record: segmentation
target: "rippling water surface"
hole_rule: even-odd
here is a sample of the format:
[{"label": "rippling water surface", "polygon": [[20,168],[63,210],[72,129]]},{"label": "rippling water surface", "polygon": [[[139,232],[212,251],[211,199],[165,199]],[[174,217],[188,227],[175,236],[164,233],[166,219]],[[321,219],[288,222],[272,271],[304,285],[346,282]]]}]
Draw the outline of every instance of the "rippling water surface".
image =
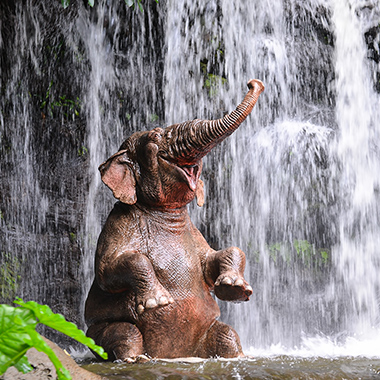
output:
[{"label": "rippling water surface", "polygon": [[247,359],[211,359],[187,358],[171,360],[154,360],[150,362],[130,364],[122,363],[97,363],[86,357],[78,359],[83,367],[90,371],[111,379],[169,379],[173,380],[178,379],[327,379],[380,379],[380,340],[378,334],[375,330],[370,340],[358,339],[350,337],[338,337],[334,340],[328,337],[317,336],[313,337],[304,337],[301,346],[290,349],[279,344],[273,345],[268,349],[246,348]]},{"label": "rippling water surface", "polygon": [[148,363],[138,364],[92,363],[83,367],[111,379],[187,379],[373,379],[380,378],[380,358],[348,357],[331,358],[313,357],[302,357],[281,355],[270,357],[261,357],[237,360],[218,360],[214,359],[197,362],[180,361],[176,362],[153,361]]}]

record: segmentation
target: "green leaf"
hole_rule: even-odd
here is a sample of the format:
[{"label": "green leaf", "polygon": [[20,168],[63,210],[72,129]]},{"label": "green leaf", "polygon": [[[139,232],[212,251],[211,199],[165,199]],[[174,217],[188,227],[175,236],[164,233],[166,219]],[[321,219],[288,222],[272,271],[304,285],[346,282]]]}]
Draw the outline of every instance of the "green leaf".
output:
[{"label": "green leaf", "polygon": [[319,253],[321,253],[321,256],[323,260],[323,263],[326,264],[328,262],[329,254],[326,250],[323,250]]},{"label": "green leaf", "polygon": [[94,6],[94,0],[88,0],[88,4],[92,7]]},{"label": "green leaf", "polygon": [[4,373],[10,366],[14,366],[20,371],[24,373],[29,372],[32,368],[25,354],[29,348],[33,347],[47,355],[55,367],[57,374],[59,380],[70,380],[72,375],[65,369],[60,361],[41,335],[35,330],[38,323],[42,323],[67,335],[86,345],[106,360],[107,356],[102,347],[95,345],[94,341],[86,336],[75,324],[66,321],[62,315],[53,313],[51,309],[47,306],[38,304],[32,301],[26,302],[18,298],[14,302],[22,307],[12,307],[8,305],[0,305],[0,375]]},{"label": "green leaf", "polygon": [[25,355],[21,357],[21,359],[13,366],[20,372],[25,373],[29,372],[34,369],[33,368],[30,364],[26,356]]},{"label": "green leaf", "polygon": [[132,7],[134,4],[134,0],[125,0],[125,2],[128,7]]},{"label": "green leaf", "polygon": [[86,345],[95,352],[99,355],[105,359],[107,359],[107,355],[104,351],[102,347],[95,345],[94,341],[91,338],[87,337],[83,331],[77,328],[76,324],[66,321],[65,319],[61,314],[57,314],[53,313],[51,309],[46,305],[41,305],[33,301],[25,302],[20,299],[16,299],[15,303],[29,310],[33,311],[39,322],[45,325],[63,333],[71,337],[81,343]]},{"label": "green leaf", "polygon": [[71,380],[72,378],[68,370],[64,368],[62,364],[58,358],[53,350],[49,347],[40,334],[36,332],[33,328],[28,327],[27,329],[33,343],[33,347],[37,349],[38,351],[43,352],[47,355],[53,364],[56,370],[58,379],[61,380]]},{"label": "green leaf", "polygon": [[37,325],[37,321],[34,316],[32,311],[26,309],[16,308],[6,305],[0,305],[0,374],[4,373],[9,366],[15,366],[24,373],[31,369],[31,367],[24,356],[27,350],[33,345],[29,335],[25,330],[25,327],[29,326],[34,329]]},{"label": "green leaf", "polygon": [[64,9],[68,7],[70,3],[70,0],[61,0],[62,5]]}]

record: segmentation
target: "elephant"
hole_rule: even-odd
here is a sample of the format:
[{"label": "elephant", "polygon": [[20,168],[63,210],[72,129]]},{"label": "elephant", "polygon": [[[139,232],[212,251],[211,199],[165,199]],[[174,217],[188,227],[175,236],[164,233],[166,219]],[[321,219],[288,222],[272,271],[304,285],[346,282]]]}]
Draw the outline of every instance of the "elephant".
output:
[{"label": "elephant", "polygon": [[200,176],[202,168],[202,158],[239,127],[252,110],[264,88],[263,83],[257,79],[248,81],[248,91],[243,100],[234,111],[217,120],[194,120],[148,131],[136,132],[124,141],[119,150],[99,167],[102,180],[117,200],[105,223],[98,240],[95,257],[95,277],[85,304],[85,320],[88,327],[87,335],[104,348],[111,360],[133,362],[141,358],[219,357],[232,358],[244,356],[239,336],[233,328],[219,320],[220,310],[213,294],[221,300],[237,302],[248,301],[254,290],[244,278],[246,258],[244,253],[236,246],[217,251],[210,247],[201,233],[190,220],[187,205],[195,199],[200,207],[204,202],[204,187]]}]

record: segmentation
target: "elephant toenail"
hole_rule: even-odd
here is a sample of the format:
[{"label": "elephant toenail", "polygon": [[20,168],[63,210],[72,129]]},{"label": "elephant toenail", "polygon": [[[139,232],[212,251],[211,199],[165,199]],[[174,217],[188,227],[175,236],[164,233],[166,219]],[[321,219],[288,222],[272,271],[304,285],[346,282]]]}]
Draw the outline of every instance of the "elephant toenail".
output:
[{"label": "elephant toenail", "polygon": [[232,280],[228,277],[226,277],[222,279],[221,283],[224,285],[230,285],[232,284]]},{"label": "elephant toenail", "polygon": [[161,306],[166,305],[168,304],[168,300],[167,297],[163,296],[162,295],[159,299],[158,304],[159,305]]},{"label": "elephant toenail", "polygon": [[143,354],[138,356],[137,355],[136,362],[141,363],[145,363],[150,361],[150,358],[147,356]]},{"label": "elephant toenail", "polygon": [[145,309],[143,305],[141,304],[139,305],[138,305],[137,309],[137,313],[140,314],[142,314],[143,313]]},{"label": "elephant toenail", "polygon": [[145,308],[146,307],[148,309],[149,309],[157,307],[157,302],[156,300],[152,298],[153,299],[148,299],[146,302]]},{"label": "elephant toenail", "polygon": [[241,287],[242,286],[244,285],[244,281],[242,279],[238,279],[236,280],[234,285],[237,286]]}]

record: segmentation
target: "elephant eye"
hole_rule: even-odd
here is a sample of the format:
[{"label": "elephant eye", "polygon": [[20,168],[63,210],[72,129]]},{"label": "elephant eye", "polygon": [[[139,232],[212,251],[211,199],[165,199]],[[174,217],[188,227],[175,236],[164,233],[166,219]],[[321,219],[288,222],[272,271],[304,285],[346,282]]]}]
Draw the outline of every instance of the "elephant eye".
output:
[{"label": "elephant eye", "polygon": [[162,128],[158,127],[156,128],[154,128],[153,131],[154,131],[161,135],[162,136],[164,132],[164,130]]},{"label": "elephant eye", "polygon": [[149,140],[150,140],[157,144],[161,141],[163,132],[164,131],[160,128],[156,128],[151,131],[150,131],[148,136]]}]

